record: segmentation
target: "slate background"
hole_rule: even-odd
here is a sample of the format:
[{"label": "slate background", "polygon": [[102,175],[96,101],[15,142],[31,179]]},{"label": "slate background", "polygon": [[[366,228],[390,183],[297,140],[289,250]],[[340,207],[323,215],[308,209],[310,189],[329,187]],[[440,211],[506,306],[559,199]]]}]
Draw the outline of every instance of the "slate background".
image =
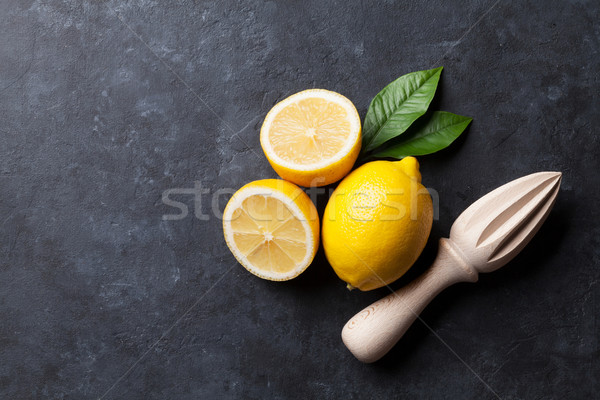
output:
[{"label": "slate background", "polygon": [[[294,2],[24,1],[10,0],[0,2],[0,398],[103,399],[291,398],[568,399],[598,397],[600,376],[598,334],[600,260],[598,103],[600,59],[599,3],[595,1],[480,1]],[[562,190],[552,214],[533,242],[508,266],[471,284],[460,284],[443,293],[421,316],[436,334],[417,322],[393,351],[374,366],[358,363],[340,342],[340,330],[350,316],[387,293],[385,289],[367,293],[348,292],[327,265],[322,252],[304,275],[286,284],[257,280],[237,264],[222,240],[220,220],[189,217],[175,222],[160,218],[174,210],[161,202],[161,193],[168,188],[191,188],[196,180],[212,191],[239,187],[251,180],[276,176],[262,155],[257,134],[266,112],[279,100],[304,88],[323,87],[349,96],[363,117],[370,100],[385,84],[404,73],[444,65],[445,69],[433,107],[475,117],[471,128],[448,150],[420,159],[425,184],[440,193],[440,213],[422,260],[395,287],[400,287],[421,272],[435,255],[436,239],[448,233],[453,220],[477,198],[509,180],[539,170],[563,170]],[[201,210],[211,212],[210,195],[204,195]],[[191,196],[178,197],[192,208]],[[223,209],[227,195],[216,205]]]}]

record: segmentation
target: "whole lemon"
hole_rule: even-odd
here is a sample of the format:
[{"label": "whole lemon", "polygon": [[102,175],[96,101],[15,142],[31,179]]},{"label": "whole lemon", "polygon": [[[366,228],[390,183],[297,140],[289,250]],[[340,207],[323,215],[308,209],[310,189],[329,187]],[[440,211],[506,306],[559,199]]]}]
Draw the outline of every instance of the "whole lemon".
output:
[{"label": "whole lemon", "polygon": [[399,161],[375,161],[363,165],[345,177],[333,193],[326,207],[322,224],[322,239],[326,257],[338,276],[347,283],[349,288],[358,288],[363,291],[375,289],[391,283],[403,275],[414,263],[424,248],[430,233],[433,219],[433,208],[430,194],[422,184],[418,161],[413,157],[407,157]]}]

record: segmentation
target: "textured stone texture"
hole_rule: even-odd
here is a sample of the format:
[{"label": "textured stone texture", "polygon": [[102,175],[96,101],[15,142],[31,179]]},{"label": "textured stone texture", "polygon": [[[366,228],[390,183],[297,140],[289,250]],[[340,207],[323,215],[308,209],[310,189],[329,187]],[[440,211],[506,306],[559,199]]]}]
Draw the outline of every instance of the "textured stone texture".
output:
[{"label": "textured stone texture", "polygon": [[[196,399],[201,398],[470,398],[534,399],[596,397],[600,386],[598,334],[600,313],[599,138],[600,5],[595,1],[532,1],[511,3],[487,1],[290,2],[28,1],[0,1],[0,300],[0,398]],[[538,170],[563,170],[563,186],[554,210],[536,238],[509,266],[472,284],[461,284],[442,294],[422,315],[427,326],[418,321],[394,350],[374,366],[357,363],[338,337],[345,321],[364,306],[386,294],[385,289],[370,293],[348,292],[328,266],[321,251],[307,273],[289,283],[271,283],[254,278],[239,266],[225,247],[218,218],[164,221],[161,216],[174,210],[161,202],[161,193],[168,188],[191,188],[197,180],[212,191],[239,187],[251,180],[275,176],[260,151],[258,132],[263,116],[277,101],[303,88],[321,87],[341,92],[354,102],[363,117],[371,97],[388,82],[405,72],[445,65],[445,71],[433,107],[475,117],[469,131],[446,151],[421,158],[424,183],[439,192],[440,210],[429,245],[419,262],[395,287],[400,287],[424,269],[434,256],[437,238],[447,234],[453,220],[473,201],[502,183]],[[202,201],[203,213],[212,212],[209,194]],[[174,196],[192,207],[191,196]]]}]

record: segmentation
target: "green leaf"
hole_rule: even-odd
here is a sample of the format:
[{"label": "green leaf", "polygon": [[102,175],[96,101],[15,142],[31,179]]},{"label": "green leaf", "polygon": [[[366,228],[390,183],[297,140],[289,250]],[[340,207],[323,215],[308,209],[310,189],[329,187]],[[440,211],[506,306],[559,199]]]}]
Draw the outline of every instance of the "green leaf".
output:
[{"label": "green leaf", "polygon": [[423,120],[419,120],[402,139],[397,143],[393,143],[388,147],[374,154],[373,157],[390,157],[400,159],[407,156],[416,156],[430,154],[438,151],[450,145],[466,128],[473,118],[457,115],[449,112],[437,111],[432,113],[430,117]]},{"label": "green leaf", "polygon": [[370,105],[365,118],[363,129],[363,141],[362,146],[363,152],[369,152],[391,139],[401,134],[417,119],[425,113],[435,93],[443,66],[434,69],[409,73],[393,81],[374,97]]}]

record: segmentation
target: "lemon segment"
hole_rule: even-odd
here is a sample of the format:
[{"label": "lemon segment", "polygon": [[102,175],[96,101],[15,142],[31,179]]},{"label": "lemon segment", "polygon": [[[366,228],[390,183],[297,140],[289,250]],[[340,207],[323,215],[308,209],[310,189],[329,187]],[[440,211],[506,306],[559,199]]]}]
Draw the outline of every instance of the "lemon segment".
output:
[{"label": "lemon segment", "polygon": [[351,169],[359,154],[361,142],[361,124],[357,110],[347,98],[337,93],[322,89],[311,89],[294,94],[275,105],[267,115],[261,129],[261,145],[266,156],[275,171],[284,179],[303,186],[323,186],[334,182],[345,176]]},{"label": "lemon segment", "polygon": [[318,248],[319,240],[319,222],[316,208],[308,196],[298,187],[286,181],[274,179],[266,179],[249,183],[236,192],[227,204],[223,216],[223,226],[226,243],[238,261],[250,272],[264,279],[273,280],[287,280],[296,277],[310,265]]}]

